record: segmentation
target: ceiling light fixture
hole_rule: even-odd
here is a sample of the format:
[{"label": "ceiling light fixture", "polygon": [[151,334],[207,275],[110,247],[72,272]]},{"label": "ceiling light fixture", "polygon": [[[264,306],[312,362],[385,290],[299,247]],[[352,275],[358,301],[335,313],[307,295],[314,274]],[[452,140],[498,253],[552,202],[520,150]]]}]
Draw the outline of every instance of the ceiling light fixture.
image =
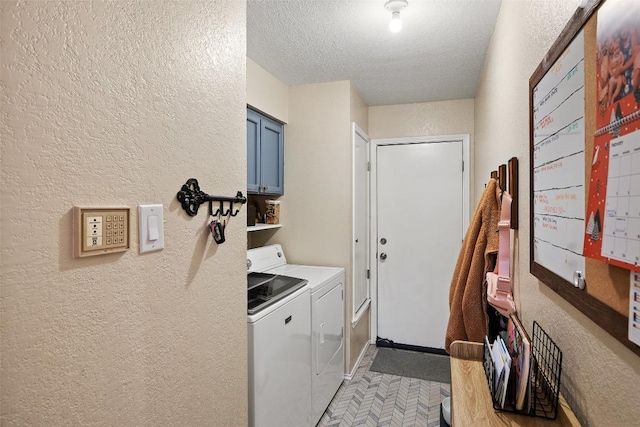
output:
[{"label": "ceiling light fixture", "polygon": [[392,12],[392,18],[389,24],[389,30],[394,33],[399,32],[402,28],[403,24],[400,18],[400,11],[408,5],[407,0],[388,0],[385,4],[385,8]]}]

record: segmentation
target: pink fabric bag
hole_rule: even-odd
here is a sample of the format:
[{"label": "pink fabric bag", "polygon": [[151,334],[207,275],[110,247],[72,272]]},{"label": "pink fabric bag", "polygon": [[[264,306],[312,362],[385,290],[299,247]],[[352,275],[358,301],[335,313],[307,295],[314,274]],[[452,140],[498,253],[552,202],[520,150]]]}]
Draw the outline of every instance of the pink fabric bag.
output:
[{"label": "pink fabric bag", "polygon": [[512,198],[505,190],[502,194],[501,215],[498,225],[499,231],[499,243],[498,258],[495,271],[486,274],[487,286],[487,299],[490,304],[503,315],[507,317],[516,312],[512,291],[510,276],[510,224],[511,206]]}]

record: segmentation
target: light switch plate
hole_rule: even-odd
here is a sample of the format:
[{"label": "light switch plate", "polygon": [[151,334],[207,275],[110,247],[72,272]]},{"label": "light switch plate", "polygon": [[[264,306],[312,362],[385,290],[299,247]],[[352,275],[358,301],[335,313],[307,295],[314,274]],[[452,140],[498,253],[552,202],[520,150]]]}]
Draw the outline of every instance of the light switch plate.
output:
[{"label": "light switch plate", "polygon": [[154,205],[139,205],[138,211],[139,225],[138,229],[140,246],[140,253],[162,250],[164,246],[163,217],[163,205],[159,204]]},{"label": "light switch plate", "polygon": [[74,228],[74,257],[86,257],[127,251],[130,247],[130,207],[83,207],[75,206],[73,210]]}]

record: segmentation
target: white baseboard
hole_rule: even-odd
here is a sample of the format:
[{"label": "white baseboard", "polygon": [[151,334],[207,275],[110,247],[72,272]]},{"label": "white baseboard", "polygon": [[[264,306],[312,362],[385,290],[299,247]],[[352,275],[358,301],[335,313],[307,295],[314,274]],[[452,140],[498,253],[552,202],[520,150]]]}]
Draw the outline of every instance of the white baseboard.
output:
[{"label": "white baseboard", "polygon": [[362,350],[353,368],[349,373],[345,374],[344,379],[347,380],[351,380],[355,374],[368,348],[368,345],[365,345]]}]

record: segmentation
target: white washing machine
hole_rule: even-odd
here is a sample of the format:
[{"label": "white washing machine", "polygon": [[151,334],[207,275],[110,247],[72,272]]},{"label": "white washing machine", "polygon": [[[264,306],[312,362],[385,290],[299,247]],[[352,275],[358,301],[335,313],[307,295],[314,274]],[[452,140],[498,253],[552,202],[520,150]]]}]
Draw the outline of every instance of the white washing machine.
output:
[{"label": "white washing machine", "polygon": [[309,426],[310,422],[311,385],[309,379],[312,373],[311,362],[310,305],[309,307],[310,290],[305,280],[271,274],[252,273],[248,275],[248,355],[249,427]]},{"label": "white washing machine", "polygon": [[271,245],[248,251],[248,271],[282,275],[306,280],[310,289],[310,299],[309,303],[311,314],[310,324],[311,344],[311,372],[309,380],[311,387],[311,416],[309,425],[315,426],[320,419],[343,381],[344,375],[344,292],[345,272],[344,268],[327,267],[287,264],[281,245]]}]

